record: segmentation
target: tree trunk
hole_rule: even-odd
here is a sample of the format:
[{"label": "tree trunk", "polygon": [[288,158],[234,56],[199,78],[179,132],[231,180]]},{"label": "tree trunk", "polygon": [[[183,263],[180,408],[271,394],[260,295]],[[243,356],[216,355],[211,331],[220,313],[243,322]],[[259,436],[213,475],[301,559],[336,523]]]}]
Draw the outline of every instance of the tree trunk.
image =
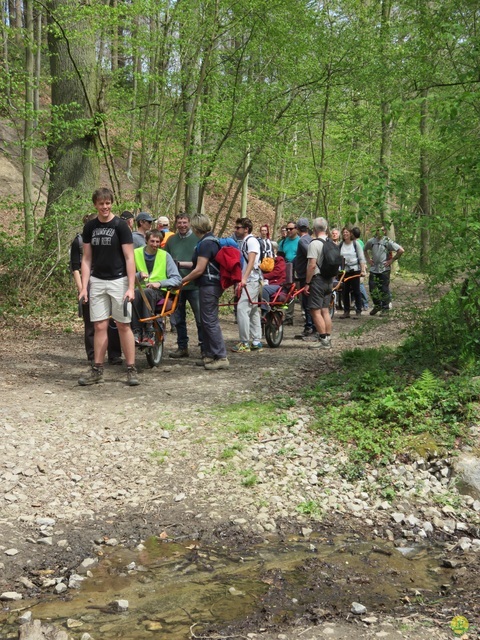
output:
[{"label": "tree trunk", "polygon": [[[382,80],[380,87],[382,97],[380,106],[381,114],[381,141],[379,163],[380,167],[379,172],[380,192],[379,211],[382,224],[387,224],[390,220],[390,210],[391,210],[389,197],[390,177],[390,167],[392,144],[392,125],[391,108],[389,100],[384,97],[388,95],[387,88]],[[391,0],[382,0],[381,9],[381,30],[380,34],[381,40],[380,46],[382,58],[386,60],[389,57],[385,55],[388,48],[389,27],[391,12]],[[388,69],[386,69],[386,75],[388,78]]]},{"label": "tree trunk", "polygon": [[426,140],[428,133],[428,90],[424,89],[421,94],[420,136],[421,136],[420,149],[420,186],[419,209],[421,235],[420,258],[420,265],[423,269],[427,266],[428,262],[430,238],[429,235],[429,219],[431,214],[429,192],[429,164]]},{"label": "tree trunk", "polygon": [[25,100],[24,131],[22,148],[24,217],[26,245],[33,246],[35,229],[33,207],[33,151],[34,113],[34,68],[35,64],[34,53],[34,31],[33,0],[24,0],[25,18]]},{"label": "tree trunk", "polygon": [[[53,214],[62,197],[69,192],[80,194],[82,200],[98,186],[99,176],[99,158],[96,145],[98,132],[94,121],[96,105],[96,45],[93,26],[84,20],[73,21],[73,16],[78,4],[73,0],[50,0],[48,7],[48,20],[50,25],[48,41],[52,82],[51,94],[53,115],[61,113],[61,123],[64,127],[61,134],[55,134],[48,150],[51,167],[47,205],[46,218]],[[70,39],[68,34],[70,29],[83,33],[81,41],[74,37]],[[64,26],[68,19],[70,24]]]},{"label": "tree trunk", "polygon": [[247,172],[249,168],[250,164],[250,145],[248,145],[247,148],[244,165],[244,173],[242,189],[241,210],[241,217],[247,217],[248,193],[249,173]]}]

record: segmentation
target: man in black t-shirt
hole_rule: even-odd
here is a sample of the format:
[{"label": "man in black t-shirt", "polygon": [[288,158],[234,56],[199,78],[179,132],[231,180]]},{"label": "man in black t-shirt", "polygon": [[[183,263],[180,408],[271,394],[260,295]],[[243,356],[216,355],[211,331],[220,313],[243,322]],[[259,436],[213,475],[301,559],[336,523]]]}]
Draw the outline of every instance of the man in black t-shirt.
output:
[{"label": "man in black t-shirt", "polygon": [[[135,267],[132,234],[126,222],[112,214],[113,194],[108,188],[101,188],[94,192],[92,199],[98,215],[94,220],[87,222],[83,230],[83,258],[81,267],[82,287],[78,299],[90,302],[90,317],[95,326],[94,347],[94,362],[88,374],[78,379],[81,386],[103,383],[103,365],[108,342],[107,332],[110,315],[116,321],[127,366],[127,384],[132,387],[139,384],[135,367],[135,344],[130,324],[131,318],[131,304],[128,304],[127,315],[124,315],[123,305],[125,300],[131,303],[134,297]],[[90,291],[86,288],[90,281]]]}]

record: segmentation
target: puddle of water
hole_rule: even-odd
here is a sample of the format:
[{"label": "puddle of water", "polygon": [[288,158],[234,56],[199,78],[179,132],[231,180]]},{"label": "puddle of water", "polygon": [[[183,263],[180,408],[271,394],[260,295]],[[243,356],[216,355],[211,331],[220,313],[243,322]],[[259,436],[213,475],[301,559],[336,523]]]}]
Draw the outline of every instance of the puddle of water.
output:
[{"label": "puddle of water", "polygon": [[[193,542],[182,544],[162,541],[154,538],[148,540],[144,551],[131,551],[118,547],[109,551],[78,592],[69,591],[66,599],[48,596],[39,601],[23,601],[12,606],[9,613],[0,614],[0,638],[17,638],[18,628],[14,621],[19,615],[12,610],[29,606],[35,618],[65,626],[67,619],[74,619],[82,625],[69,632],[79,636],[86,632],[106,640],[121,638],[140,640],[160,635],[177,640],[190,637],[190,629],[194,624],[197,636],[206,625],[225,625],[245,618],[274,601],[279,608],[273,618],[279,621],[312,605],[334,611],[348,612],[353,601],[361,602],[371,611],[392,611],[406,594],[416,590],[426,595],[439,592],[439,587],[446,579],[433,550],[413,548],[405,554],[383,543],[361,542],[356,539],[338,537],[330,540],[313,538],[308,542],[294,538],[287,543],[271,543],[251,548],[244,556],[218,548],[207,548]],[[108,603],[121,599],[129,600],[129,611],[121,614],[109,612]],[[126,568],[135,562],[135,569]]]}]

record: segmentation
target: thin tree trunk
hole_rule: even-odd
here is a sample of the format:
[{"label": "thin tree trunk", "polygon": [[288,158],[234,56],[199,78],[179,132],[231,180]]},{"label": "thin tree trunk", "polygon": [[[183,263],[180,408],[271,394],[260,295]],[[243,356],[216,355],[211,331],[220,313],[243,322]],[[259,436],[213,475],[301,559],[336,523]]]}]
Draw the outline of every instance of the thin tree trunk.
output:
[{"label": "thin tree trunk", "polygon": [[428,133],[428,90],[424,89],[421,94],[420,136],[421,136],[420,149],[420,186],[419,209],[421,234],[420,257],[420,267],[425,268],[428,263],[430,238],[429,235],[429,220],[431,213],[429,193],[429,164],[426,140]]},{"label": "thin tree trunk", "polygon": [[247,149],[244,164],[244,173],[242,189],[241,210],[241,216],[246,218],[247,214],[248,196],[248,191],[249,175],[247,172],[249,168],[250,164],[250,145],[247,145]]},{"label": "thin tree trunk", "polygon": [[6,90],[6,96],[9,104],[11,99],[11,86],[10,75],[9,60],[8,37],[6,28],[7,20],[7,15],[5,5],[3,1],[0,4],[2,31],[1,31],[3,46],[3,67],[5,75],[6,80],[5,84]]},{"label": "thin tree trunk", "polygon": [[[392,144],[392,128],[393,122],[391,116],[391,111],[390,102],[383,97],[387,95],[387,90],[381,81],[381,142],[379,162],[380,168],[380,173],[379,178],[381,185],[381,199],[379,203],[380,214],[382,223],[385,224],[389,221],[391,208],[389,198],[390,176],[390,167]],[[391,0],[382,0],[381,9],[381,50],[383,59],[387,59],[385,52],[388,43],[389,31],[389,25],[391,13]],[[388,78],[388,69],[386,73]]]},{"label": "thin tree trunk", "polygon": [[35,31],[35,41],[36,45],[35,52],[35,73],[34,92],[33,99],[35,116],[34,123],[36,129],[38,126],[38,114],[40,110],[40,99],[39,92],[41,72],[41,60],[42,38],[42,23],[43,17],[40,8],[37,8],[34,13]]},{"label": "thin tree trunk", "polygon": [[33,246],[34,241],[33,189],[33,142],[34,120],[34,53],[33,49],[34,45],[34,31],[33,0],[24,0],[25,16],[25,30],[26,34],[25,41],[25,105],[24,126],[22,162],[23,166],[23,188],[25,235],[26,245]]}]

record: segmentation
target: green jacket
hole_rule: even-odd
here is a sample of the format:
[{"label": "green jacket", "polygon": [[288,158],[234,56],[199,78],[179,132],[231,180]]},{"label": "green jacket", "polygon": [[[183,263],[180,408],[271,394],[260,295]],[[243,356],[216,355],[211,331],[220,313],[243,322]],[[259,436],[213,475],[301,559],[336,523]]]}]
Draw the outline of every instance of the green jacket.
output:
[{"label": "green jacket", "polygon": [[[158,249],[154,262],[152,270],[148,278],[142,281],[143,286],[144,285],[150,282],[159,282],[167,279],[167,269],[166,271],[167,254],[164,250]],[[140,272],[148,273],[148,271],[144,255],[144,247],[139,247],[134,250],[134,254],[136,270]]]}]

